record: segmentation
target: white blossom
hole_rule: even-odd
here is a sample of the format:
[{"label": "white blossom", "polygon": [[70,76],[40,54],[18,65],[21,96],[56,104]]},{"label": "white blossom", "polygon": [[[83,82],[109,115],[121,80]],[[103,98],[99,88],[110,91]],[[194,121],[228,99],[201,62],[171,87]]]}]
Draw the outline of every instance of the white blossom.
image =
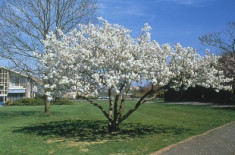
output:
[{"label": "white blossom", "polygon": [[142,82],[143,80],[150,81],[155,85],[159,85],[161,87],[168,86],[177,90],[181,88],[186,89],[197,85],[214,88],[218,90],[224,89],[228,90],[232,87],[225,85],[232,79],[226,79],[223,75],[222,71],[218,70],[216,66],[219,57],[214,55],[207,55],[203,57],[196,53],[196,50],[190,47],[183,48],[179,43],[173,47],[169,44],[159,45],[158,41],[151,41],[150,25],[146,24],[142,30],[141,36],[135,39],[130,36],[131,31],[117,24],[112,25],[102,18],[98,18],[102,23],[101,25],[87,24],[89,25],[79,24],[79,29],[75,29],[66,36],[59,28],[58,34],[50,33],[44,43],[47,53],[43,55],[41,61],[45,67],[46,76],[44,78],[49,82],[43,87],[55,90],[66,91],[76,91],[82,94],[98,94],[99,90],[106,88],[112,88],[116,94],[120,94],[120,86],[128,84]]}]

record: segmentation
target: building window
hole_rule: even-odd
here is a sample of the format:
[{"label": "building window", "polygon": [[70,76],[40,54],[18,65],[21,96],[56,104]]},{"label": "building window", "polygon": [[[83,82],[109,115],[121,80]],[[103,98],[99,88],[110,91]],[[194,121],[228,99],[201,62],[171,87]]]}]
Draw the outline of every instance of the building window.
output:
[{"label": "building window", "polygon": [[14,75],[12,74],[10,78],[11,80],[11,86],[21,87],[19,86],[24,87],[26,86],[26,78],[20,76]]},{"label": "building window", "polygon": [[25,97],[25,94],[21,93],[9,93],[8,96],[8,100],[11,101],[17,100]]},{"label": "building window", "polygon": [[8,82],[8,74],[7,70],[6,70],[2,68],[0,68],[0,94],[2,94],[6,95],[7,93],[7,88],[8,84],[7,86]]}]

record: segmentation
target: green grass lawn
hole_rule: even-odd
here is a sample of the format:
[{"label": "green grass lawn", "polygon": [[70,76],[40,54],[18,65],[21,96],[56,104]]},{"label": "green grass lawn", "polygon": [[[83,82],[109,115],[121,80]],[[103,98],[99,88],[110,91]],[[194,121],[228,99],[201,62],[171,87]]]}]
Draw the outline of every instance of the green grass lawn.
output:
[{"label": "green grass lawn", "polygon": [[[178,105],[154,104],[154,103],[142,105],[136,112],[120,125],[121,130],[112,134],[107,134],[106,129],[107,123],[102,113],[96,107],[84,102],[73,105],[55,105],[51,106],[52,116],[47,116],[43,115],[44,106],[12,106],[0,107],[0,154],[76,154],[137,154],[147,154],[153,152],[191,136],[203,133],[211,129],[235,120],[235,113],[234,109],[217,109],[205,106]],[[133,105],[132,100],[127,103],[128,107]]]}]

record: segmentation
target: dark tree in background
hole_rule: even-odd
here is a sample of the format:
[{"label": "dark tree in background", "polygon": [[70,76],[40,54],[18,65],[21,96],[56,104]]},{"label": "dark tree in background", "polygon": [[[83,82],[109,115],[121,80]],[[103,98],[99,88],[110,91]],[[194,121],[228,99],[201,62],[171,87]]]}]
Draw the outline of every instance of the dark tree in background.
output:
[{"label": "dark tree in background", "polygon": [[232,98],[231,96],[233,103],[235,103],[235,53],[227,53],[226,55],[225,53],[219,61],[220,63],[219,62],[219,67],[223,70],[227,78],[228,77],[233,78],[234,80],[232,82],[233,89],[232,92]]},{"label": "dark tree in background", "polygon": [[218,32],[214,32],[206,34],[198,38],[200,39],[201,44],[206,46],[213,47],[217,48],[223,55],[228,55],[226,54],[232,55],[230,54],[235,55],[235,22],[229,22],[227,25],[227,26],[226,30]]},{"label": "dark tree in background", "polygon": [[[47,73],[41,73],[40,63],[37,57],[35,57],[35,53],[40,54],[47,52],[42,43],[46,38],[47,34],[51,31],[56,32],[56,27],[60,28],[64,33],[67,33],[74,29],[79,23],[83,23],[94,22],[96,14],[98,8],[98,4],[96,0],[1,0],[0,7],[0,57],[7,59],[13,62],[14,66],[23,71],[29,74],[38,75],[43,74],[45,75]],[[46,100],[45,112],[49,114],[49,104]]]},{"label": "dark tree in background", "polygon": [[[235,79],[235,22],[229,22],[227,25],[226,29],[224,31],[214,32],[209,33],[199,37],[201,44],[206,46],[215,48],[222,56],[219,60],[219,63],[217,67],[221,68],[224,72],[225,76],[231,78]],[[215,92],[209,88],[203,88],[199,86],[197,86],[194,88],[189,88],[187,91],[177,92],[172,89],[168,90],[165,94],[165,100],[168,101],[189,101],[210,102],[224,104],[233,103],[234,105],[234,97],[235,84],[235,80],[232,81],[233,89],[231,92],[225,91],[221,91],[218,93]]]},{"label": "dark tree in background", "polygon": [[[235,79],[235,22],[229,22],[227,25],[226,29],[223,31],[218,32],[214,32],[207,34],[206,34],[201,37],[199,37],[199,39],[202,45],[213,47],[214,47],[218,50],[219,50],[222,56],[220,60],[219,61],[219,67],[221,67],[227,77],[233,78]],[[233,104],[234,102],[234,95],[235,85],[235,81],[234,79],[233,82],[233,88],[232,92]]]}]

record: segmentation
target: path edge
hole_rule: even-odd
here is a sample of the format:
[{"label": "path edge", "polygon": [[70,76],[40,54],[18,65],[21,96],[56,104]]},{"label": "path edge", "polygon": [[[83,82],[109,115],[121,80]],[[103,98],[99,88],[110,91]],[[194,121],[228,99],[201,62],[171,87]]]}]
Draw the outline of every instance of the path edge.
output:
[{"label": "path edge", "polygon": [[149,155],[159,155],[164,152],[178,145],[192,140],[198,137],[204,136],[214,131],[219,129],[230,125],[231,124],[235,123],[235,121],[233,121],[231,122],[218,127],[212,129],[206,132],[199,135],[197,135],[193,136],[181,141],[174,144],[172,144],[155,152],[154,152]]}]

